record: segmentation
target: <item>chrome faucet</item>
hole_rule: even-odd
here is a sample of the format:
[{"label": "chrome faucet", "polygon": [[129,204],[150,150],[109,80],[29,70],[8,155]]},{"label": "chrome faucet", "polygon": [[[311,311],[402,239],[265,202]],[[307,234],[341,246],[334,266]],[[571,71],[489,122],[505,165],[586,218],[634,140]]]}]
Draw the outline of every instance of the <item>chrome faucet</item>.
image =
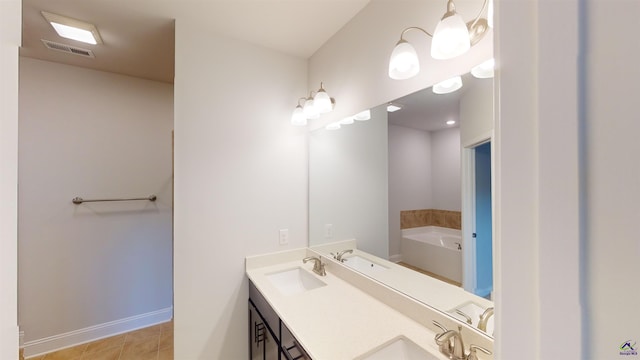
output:
[{"label": "chrome faucet", "polygon": [[322,263],[320,258],[316,257],[307,257],[303,259],[303,263],[307,263],[309,261],[314,261],[314,264],[313,271],[317,274],[321,276],[326,276],[325,265],[326,264]]},{"label": "chrome faucet", "polygon": [[[458,326],[458,331],[452,330],[448,330],[435,336],[435,341],[440,347],[441,352],[446,355],[452,360],[466,360],[466,357],[463,339],[462,338],[461,331],[462,327]],[[443,351],[444,348],[447,352]]]},{"label": "chrome faucet", "polygon": [[353,250],[351,249],[347,249],[349,250],[344,250],[339,252],[335,254],[331,253],[336,260],[342,262],[344,262],[343,256],[348,253],[353,253]]},{"label": "chrome faucet", "polygon": [[480,319],[477,326],[478,329],[485,332],[487,331],[487,326],[489,318],[494,315],[494,307],[488,307],[483,313],[480,317]]}]

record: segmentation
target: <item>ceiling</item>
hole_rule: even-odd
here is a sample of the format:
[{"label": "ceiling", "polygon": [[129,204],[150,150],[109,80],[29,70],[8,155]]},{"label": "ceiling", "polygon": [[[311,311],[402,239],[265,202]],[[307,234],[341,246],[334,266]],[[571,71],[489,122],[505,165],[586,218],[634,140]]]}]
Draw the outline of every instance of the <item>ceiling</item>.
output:
[{"label": "ceiling", "polygon": [[[402,109],[396,112],[388,113],[388,120],[390,124],[401,126],[424,131],[436,131],[454,127],[459,127],[459,107],[460,99],[465,92],[471,90],[479,81],[491,81],[491,79],[476,79],[469,73],[462,75],[463,87],[459,90],[455,92],[447,94],[435,94],[430,87],[416,92],[390,102],[394,104],[401,105]],[[456,120],[456,125],[446,125],[446,120]]]},{"label": "ceiling", "polygon": [[[279,51],[297,57],[308,58],[368,4],[368,0],[165,0],[23,0],[23,44],[20,50],[22,56],[165,82],[172,83],[174,75],[175,19],[188,19],[207,25],[205,30]],[[96,25],[104,43],[99,45],[91,45],[59,37],[41,14],[41,10],[81,20]],[[41,39],[92,51],[96,57],[89,58],[63,52],[47,49]]]}]

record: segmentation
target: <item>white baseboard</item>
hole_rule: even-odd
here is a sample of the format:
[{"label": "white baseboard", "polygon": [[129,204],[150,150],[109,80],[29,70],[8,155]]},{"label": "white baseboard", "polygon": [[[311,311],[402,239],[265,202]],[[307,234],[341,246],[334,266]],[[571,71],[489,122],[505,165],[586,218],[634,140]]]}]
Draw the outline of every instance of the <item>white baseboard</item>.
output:
[{"label": "white baseboard", "polygon": [[392,263],[397,263],[402,261],[402,255],[400,254],[394,254],[396,255],[392,255],[389,257],[389,261],[394,262]]},{"label": "white baseboard", "polygon": [[[73,331],[23,343],[20,344],[24,349],[24,357],[28,358],[70,347],[80,344],[147,327],[172,320],[173,314],[173,306],[163,309],[101,324]],[[25,334],[21,331],[21,335]]]}]

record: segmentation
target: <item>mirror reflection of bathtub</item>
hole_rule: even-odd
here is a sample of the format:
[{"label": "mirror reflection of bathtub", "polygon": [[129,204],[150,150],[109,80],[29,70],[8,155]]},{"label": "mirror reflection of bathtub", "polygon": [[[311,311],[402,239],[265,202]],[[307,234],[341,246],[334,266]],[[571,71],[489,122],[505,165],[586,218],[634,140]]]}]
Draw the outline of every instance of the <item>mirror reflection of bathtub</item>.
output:
[{"label": "mirror reflection of bathtub", "polygon": [[410,266],[416,270],[422,271],[431,276],[458,286],[462,285],[462,238],[460,230],[446,228],[434,226],[425,226],[402,230],[401,251],[401,262]]}]

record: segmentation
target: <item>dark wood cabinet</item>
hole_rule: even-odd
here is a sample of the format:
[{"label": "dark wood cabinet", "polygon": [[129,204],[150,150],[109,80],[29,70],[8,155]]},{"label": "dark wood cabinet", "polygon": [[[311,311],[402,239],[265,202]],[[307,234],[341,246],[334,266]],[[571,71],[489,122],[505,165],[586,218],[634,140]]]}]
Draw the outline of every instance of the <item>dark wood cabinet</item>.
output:
[{"label": "dark wood cabinet", "polygon": [[249,360],[312,360],[309,356],[251,281],[249,281],[249,298],[248,302],[249,312]]}]

